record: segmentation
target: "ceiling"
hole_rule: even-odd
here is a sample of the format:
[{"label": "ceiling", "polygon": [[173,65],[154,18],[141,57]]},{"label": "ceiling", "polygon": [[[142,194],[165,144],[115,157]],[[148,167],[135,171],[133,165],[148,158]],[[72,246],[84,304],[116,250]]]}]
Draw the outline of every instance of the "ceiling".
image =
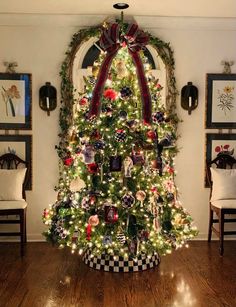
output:
[{"label": "ceiling", "polygon": [[[236,0],[158,0],[129,0],[125,1],[131,6],[125,11],[125,14],[136,16],[163,16],[186,17],[215,17],[232,18],[236,17]],[[118,1],[104,0],[42,0],[38,1],[34,0],[6,0],[8,1],[0,0],[0,14],[38,14],[73,15],[116,15],[120,13],[111,6]]]}]

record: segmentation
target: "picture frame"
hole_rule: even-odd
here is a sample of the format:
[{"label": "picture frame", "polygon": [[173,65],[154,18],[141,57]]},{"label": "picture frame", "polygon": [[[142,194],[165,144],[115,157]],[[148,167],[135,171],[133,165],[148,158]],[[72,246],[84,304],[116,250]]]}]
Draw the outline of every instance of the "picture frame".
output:
[{"label": "picture frame", "polygon": [[228,129],[236,128],[236,74],[207,74],[206,77],[206,128],[215,129],[219,129],[230,128]]},{"label": "picture frame", "polygon": [[13,153],[15,154],[23,160],[28,162],[29,168],[29,179],[28,183],[26,187],[26,190],[32,190],[32,135],[0,135],[0,156],[7,153]]},{"label": "picture frame", "polygon": [[207,163],[213,160],[218,155],[221,153],[227,153],[231,155],[235,158],[236,158],[236,133],[228,134],[211,133],[207,133],[206,136],[206,149],[205,170],[205,187],[209,187],[209,185],[207,181],[206,168],[207,170]]},{"label": "picture frame", "polygon": [[0,129],[7,130],[16,130],[21,129],[30,130],[32,127],[31,119],[32,115],[32,78],[31,74],[27,73],[0,73]]}]

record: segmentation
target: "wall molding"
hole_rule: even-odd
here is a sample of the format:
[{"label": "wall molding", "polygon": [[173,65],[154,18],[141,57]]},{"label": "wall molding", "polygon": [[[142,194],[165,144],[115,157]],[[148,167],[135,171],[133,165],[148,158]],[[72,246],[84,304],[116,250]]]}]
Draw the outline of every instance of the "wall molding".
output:
[{"label": "wall molding", "polygon": [[[114,21],[117,16],[97,15],[88,15],[66,14],[46,14],[24,13],[0,13],[0,26],[31,26],[42,27],[46,26],[59,27],[85,27],[94,26],[99,24],[106,20]],[[200,17],[183,17],[161,16],[140,16],[142,15],[130,16],[126,15],[125,18],[126,21],[136,21],[140,27],[147,29],[165,29],[188,30],[193,30],[236,31],[236,18]]]}]

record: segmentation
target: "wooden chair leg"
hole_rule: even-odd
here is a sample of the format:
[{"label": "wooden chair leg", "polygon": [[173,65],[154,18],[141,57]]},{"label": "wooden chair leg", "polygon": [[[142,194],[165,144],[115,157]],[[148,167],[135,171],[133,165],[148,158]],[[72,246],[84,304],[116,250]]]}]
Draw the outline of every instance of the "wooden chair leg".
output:
[{"label": "wooden chair leg", "polygon": [[213,219],[213,211],[210,206],[209,217],[209,222],[208,237],[208,242],[211,242],[212,233]]},{"label": "wooden chair leg", "polygon": [[24,243],[27,243],[27,238],[26,223],[26,209],[24,209]]},{"label": "wooden chair leg", "polygon": [[20,237],[21,251],[21,255],[23,258],[24,254],[24,243],[25,237],[24,239],[25,229],[25,210],[21,210],[20,215]]},{"label": "wooden chair leg", "polygon": [[219,251],[221,256],[223,256],[224,250],[224,214],[221,209],[219,215],[219,230],[220,244]]}]

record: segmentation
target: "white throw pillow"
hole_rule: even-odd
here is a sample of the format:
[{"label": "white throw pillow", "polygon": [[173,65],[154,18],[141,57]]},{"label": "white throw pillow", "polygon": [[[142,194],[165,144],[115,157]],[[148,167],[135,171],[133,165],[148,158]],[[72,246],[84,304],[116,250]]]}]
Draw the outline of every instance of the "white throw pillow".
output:
[{"label": "white throw pillow", "polygon": [[26,168],[22,168],[20,169],[10,169],[12,170],[4,169],[0,169],[0,200],[22,200],[22,187],[24,180],[26,172]]},{"label": "white throw pillow", "polygon": [[225,199],[236,199],[236,169],[227,169],[211,168],[211,174],[213,185],[211,200],[212,201],[220,200]]}]

